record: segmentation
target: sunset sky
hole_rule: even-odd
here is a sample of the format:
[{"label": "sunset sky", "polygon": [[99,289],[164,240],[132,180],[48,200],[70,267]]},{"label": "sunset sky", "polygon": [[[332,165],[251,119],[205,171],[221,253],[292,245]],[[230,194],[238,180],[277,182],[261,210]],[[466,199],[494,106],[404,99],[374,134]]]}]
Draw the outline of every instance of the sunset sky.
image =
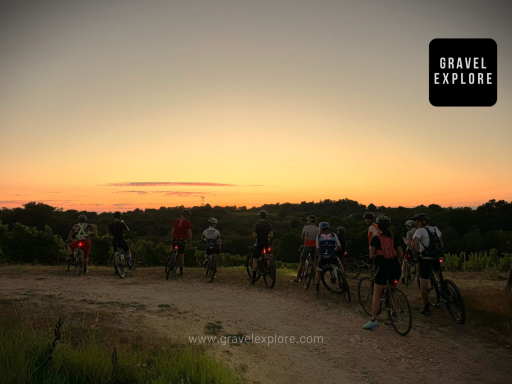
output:
[{"label": "sunset sky", "polygon": [[[69,209],[104,211],[201,204],[201,195],[211,205],[258,206],[262,204],[349,198],[364,204],[412,206],[435,203],[444,206],[476,206],[491,199],[512,200],[512,12],[497,1],[331,1],[223,1],[5,1],[0,10],[0,207],[12,208],[34,200]],[[498,44],[498,102],[491,108],[434,108],[428,101],[428,50],[431,39],[440,37],[462,38],[477,37],[493,38]]]}]

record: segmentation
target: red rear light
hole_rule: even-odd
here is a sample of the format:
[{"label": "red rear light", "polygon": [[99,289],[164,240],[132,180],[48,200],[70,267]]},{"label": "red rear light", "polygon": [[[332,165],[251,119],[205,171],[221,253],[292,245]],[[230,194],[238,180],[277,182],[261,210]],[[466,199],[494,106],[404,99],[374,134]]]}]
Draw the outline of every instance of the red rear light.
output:
[{"label": "red rear light", "polygon": [[178,248],[176,245],[174,249],[177,250]]},{"label": "red rear light", "polygon": [[349,253],[347,251],[343,254],[347,255]]},{"label": "red rear light", "polygon": [[84,244],[80,243],[78,245],[79,247],[83,247],[81,246]]},{"label": "red rear light", "polygon": [[440,263],[444,262],[443,261],[443,259],[440,259]]},{"label": "red rear light", "polygon": [[394,284],[398,284],[398,280],[395,279],[394,282]]},{"label": "red rear light", "polygon": [[269,253],[271,251],[271,247],[269,247],[268,249]]},{"label": "red rear light", "polygon": [[263,249],[263,253],[265,254],[266,253],[266,249]]}]

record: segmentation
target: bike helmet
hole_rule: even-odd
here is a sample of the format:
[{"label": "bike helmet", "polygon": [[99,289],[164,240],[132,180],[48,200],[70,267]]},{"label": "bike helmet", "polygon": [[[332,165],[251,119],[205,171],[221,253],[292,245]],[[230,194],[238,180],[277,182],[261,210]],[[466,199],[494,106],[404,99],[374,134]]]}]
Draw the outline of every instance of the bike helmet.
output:
[{"label": "bike helmet", "polygon": [[212,217],[213,218],[209,218],[208,221],[208,223],[214,225],[218,223],[218,220]]},{"label": "bike helmet", "polygon": [[385,216],[381,216],[376,219],[376,223],[379,229],[386,229],[391,225],[391,221],[389,217]]},{"label": "bike helmet", "polygon": [[79,222],[83,223],[87,222],[87,218],[86,216],[82,214],[82,215],[79,216],[78,219]]},{"label": "bike helmet", "polygon": [[309,215],[307,218],[308,220],[314,223],[315,221],[316,223],[316,216],[313,215]]},{"label": "bike helmet", "polygon": [[412,217],[411,216],[411,220],[416,221],[416,220],[421,221],[429,221],[430,219],[430,217],[425,213],[421,213],[416,215]]},{"label": "bike helmet", "polygon": [[322,222],[319,224],[319,228],[323,230],[328,229],[329,227],[329,223],[325,222]]},{"label": "bike helmet", "polygon": [[114,213],[114,218],[121,218],[122,215],[121,212],[117,211]]},{"label": "bike helmet", "polygon": [[267,214],[268,213],[264,210],[261,210],[259,213],[260,218],[266,218]]},{"label": "bike helmet", "polygon": [[412,220],[408,220],[405,224],[406,227],[411,228],[415,228],[416,226],[415,222]]},{"label": "bike helmet", "polygon": [[191,214],[190,210],[186,209],[183,209],[181,213],[182,216],[191,216]]},{"label": "bike helmet", "polygon": [[369,219],[373,220],[374,218],[374,214],[371,212],[366,212],[363,217],[365,219]]},{"label": "bike helmet", "polygon": [[340,234],[341,233],[345,232],[345,228],[343,227],[338,227],[337,230]]}]

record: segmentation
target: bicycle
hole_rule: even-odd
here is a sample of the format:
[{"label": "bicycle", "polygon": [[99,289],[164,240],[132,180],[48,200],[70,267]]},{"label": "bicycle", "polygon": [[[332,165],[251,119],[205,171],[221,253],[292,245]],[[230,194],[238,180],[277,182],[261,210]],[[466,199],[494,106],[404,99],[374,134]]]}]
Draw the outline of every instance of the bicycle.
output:
[{"label": "bicycle", "polygon": [[[412,327],[412,313],[409,301],[404,293],[400,289],[396,288],[396,284],[398,284],[398,280],[394,279],[388,279],[387,285],[384,289],[381,299],[381,303],[377,315],[379,315],[384,307],[387,311],[389,320],[397,333],[403,336],[407,335]],[[362,261],[370,272],[370,277],[366,277],[361,279],[358,285],[358,298],[363,310],[367,315],[372,316],[372,309],[374,289],[376,270],[377,268],[375,263],[369,263]],[[405,325],[402,328],[401,324]]]},{"label": "bicycle", "polygon": [[346,256],[349,254],[346,251],[341,257],[340,259],[346,275],[350,278],[355,279],[360,275],[361,271],[361,267],[357,262],[355,258]]},{"label": "bicycle", "polygon": [[412,258],[411,256],[407,257],[409,255],[405,255],[404,258],[403,263],[406,263],[405,272],[403,277],[404,281],[404,285],[407,287],[413,282],[416,277],[417,269],[417,265],[418,261]]},{"label": "bicycle", "polygon": [[[205,272],[204,276],[211,282],[213,282],[213,280],[217,271],[217,261],[218,257],[217,253],[213,253],[211,254],[206,256],[205,260],[203,264],[204,268],[205,268]],[[218,247],[217,242],[214,240],[208,240],[207,246],[207,250],[211,250],[219,248]]]},{"label": "bicycle", "polygon": [[183,241],[179,239],[174,239],[173,246],[173,248],[169,256],[167,257],[165,265],[166,280],[168,280],[171,273],[175,274],[178,267],[179,266],[177,257],[178,255],[178,250],[179,246],[183,243]]},{"label": "bicycle", "polygon": [[[307,257],[304,266],[303,270],[300,276],[299,277],[299,281],[303,281],[304,283],[304,288],[307,290],[309,287],[316,270],[315,264],[316,260],[316,254],[315,256],[314,254],[312,258],[311,252],[310,252]],[[299,252],[301,255],[304,247],[304,246],[305,245],[301,245]]]},{"label": "bicycle", "polygon": [[[119,246],[117,250],[114,254],[114,268],[116,273],[120,278],[124,278],[127,270],[128,266],[126,259],[125,251],[121,248]],[[130,265],[132,266],[132,272],[138,267],[139,259],[138,254],[132,249],[130,249],[131,255]],[[126,241],[127,246],[130,247],[133,243],[130,241]]]},{"label": "bicycle", "polygon": [[[258,259],[258,266],[256,272],[256,278],[254,282],[257,282],[262,275],[266,285],[270,289],[274,287],[276,280],[276,266],[275,262],[271,253],[271,247],[264,247],[261,252],[260,256]],[[253,255],[249,254],[247,260],[246,267],[250,277],[252,281],[252,262],[254,258]],[[255,245],[248,248],[253,250],[257,247]],[[249,261],[251,262],[249,265]]]},{"label": "bicycle", "polygon": [[[453,281],[449,279],[445,279],[442,270],[441,266],[444,261],[444,258],[439,258],[439,267],[436,271],[437,277],[433,270],[430,271],[429,282],[427,288],[428,301],[432,305],[439,308],[445,305],[453,321],[459,324],[464,324],[466,320],[466,309],[464,301],[459,289]],[[420,288],[420,278],[418,274],[418,285]],[[434,290],[435,297],[429,294]]]},{"label": "bicycle", "polygon": [[80,248],[83,246],[82,242],[79,242],[78,247],[74,249],[73,256],[69,258],[68,259],[68,265],[67,272],[69,272],[71,265],[75,266],[75,272],[76,276],[80,276],[84,271],[85,263],[85,258],[83,250]]},{"label": "bicycle", "polygon": [[508,282],[507,280],[506,290],[510,291],[512,288],[512,265],[509,273]]},{"label": "bicycle", "polygon": [[333,293],[339,294],[343,294],[346,300],[349,304],[351,301],[351,297],[350,288],[348,284],[347,278],[344,272],[338,268],[337,264],[327,264],[323,270],[321,274],[321,279],[323,284],[327,290]]}]

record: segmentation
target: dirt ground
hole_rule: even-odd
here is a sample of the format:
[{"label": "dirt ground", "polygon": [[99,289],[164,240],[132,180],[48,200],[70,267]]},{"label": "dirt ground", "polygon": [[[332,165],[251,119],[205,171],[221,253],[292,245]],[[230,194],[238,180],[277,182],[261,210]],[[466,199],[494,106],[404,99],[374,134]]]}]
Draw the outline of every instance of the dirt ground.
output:
[{"label": "dirt ground", "polygon": [[[468,324],[460,326],[453,324],[444,309],[433,310],[432,316],[426,319],[419,314],[417,305],[413,305],[413,328],[408,336],[402,337],[397,334],[384,316],[380,316],[380,326],[368,332],[361,327],[369,319],[363,313],[357,300],[356,281],[352,281],[353,300],[350,305],[323,290],[318,296],[290,282],[291,276],[281,270],[274,290],[266,289],[262,280],[252,287],[243,269],[220,269],[213,285],[203,280],[200,269],[188,269],[184,278],[173,276],[166,281],[162,268],[140,269],[123,279],[115,277],[111,268],[91,267],[88,275],[77,277],[66,274],[62,267],[0,267],[0,309],[24,316],[42,317],[53,323],[58,316],[91,319],[119,329],[121,334],[142,334],[150,338],[189,343],[189,336],[204,336],[206,331],[218,332],[217,337],[229,335],[267,336],[321,336],[324,341],[316,343],[273,343],[209,344],[211,353],[244,376],[248,383],[391,383],[510,383],[512,376],[512,350],[510,345],[500,345],[484,334],[474,333]],[[407,296],[417,296],[419,291],[408,288]]]}]

